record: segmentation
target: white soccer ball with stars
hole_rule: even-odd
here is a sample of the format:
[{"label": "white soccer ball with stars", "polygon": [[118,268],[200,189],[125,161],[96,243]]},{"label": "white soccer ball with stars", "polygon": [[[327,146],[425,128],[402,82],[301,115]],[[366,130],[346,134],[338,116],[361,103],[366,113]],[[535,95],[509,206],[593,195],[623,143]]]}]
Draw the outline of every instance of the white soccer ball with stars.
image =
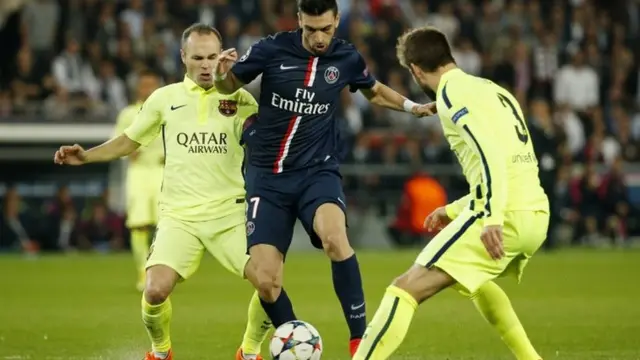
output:
[{"label": "white soccer ball with stars", "polygon": [[275,330],[270,343],[270,352],[274,360],[320,360],[323,348],[322,340],[318,331],[311,325],[303,321],[295,320],[283,324]]}]

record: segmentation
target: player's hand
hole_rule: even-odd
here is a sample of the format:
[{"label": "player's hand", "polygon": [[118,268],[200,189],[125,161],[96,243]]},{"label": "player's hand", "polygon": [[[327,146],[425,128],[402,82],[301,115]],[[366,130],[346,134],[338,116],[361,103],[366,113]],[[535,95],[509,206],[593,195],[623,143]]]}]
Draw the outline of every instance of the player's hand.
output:
[{"label": "player's hand", "polygon": [[445,207],[439,207],[426,217],[423,224],[424,228],[428,231],[439,230],[446,226],[451,220],[447,215]]},{"label": "player's hand", "polygon": [[231,48],[225,50],[220,53],[216,60],[216,67],[215,74],[219,77],[221,77],[228,73],[237,60],[238,58],[238,54],[235,48]]},{"label": "player's hand", "polygon": [[61,146],[59,150],[55,152],[54,159],[54,163],[61,165],[83,165],[86,161],[85,151],[79,144],[75,144],[71,146]]},{"label": "player's hand", "polygon": [[481,235],[481,239],[485,247],[492,258],[496,260],[501,259],[505,255],[503,246],[502,225],[491,225],[489,226],[485,226],[483,230]]},{"label": "player's hand", "polygon": [[435,101],[427,104],[419,104],[414,106],[411,113],[417,117],[420,117],[429,116],[437,114],[437,110]]}]

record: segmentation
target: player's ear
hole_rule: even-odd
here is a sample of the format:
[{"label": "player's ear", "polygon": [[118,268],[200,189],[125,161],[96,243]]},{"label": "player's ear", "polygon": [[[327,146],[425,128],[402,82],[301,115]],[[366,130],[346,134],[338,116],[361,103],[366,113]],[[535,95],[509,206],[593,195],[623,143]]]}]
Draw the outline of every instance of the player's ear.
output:
[{"label": "player's ear", "polygon": [[412,63],[410,63],[409,66],[410,71],[414,76],[415,77],[421,77],[422,73],[422,72],[419,67]]},{"label": "player's ear", "polygon": [[181,49],[180,47],[180,59],[185,66],[187,65],[187,54],[182,47]]},{"label": "player's ear", "polygon": [[340,12],[337,12],[334,20],[334,24],[335,28],[339,28],[338,27],[340,23],[340,19],[341,15]]},{"label": "player's ear", "polygon": [[303,28],[301,16],[301,14],[298,10],[297,14],[298,22],[300,28]]}]

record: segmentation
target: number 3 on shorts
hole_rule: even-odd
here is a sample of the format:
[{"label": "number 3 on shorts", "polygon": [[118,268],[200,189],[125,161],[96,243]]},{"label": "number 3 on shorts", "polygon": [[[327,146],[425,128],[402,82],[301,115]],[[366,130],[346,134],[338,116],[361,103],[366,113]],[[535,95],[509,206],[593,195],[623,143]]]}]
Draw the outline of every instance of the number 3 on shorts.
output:
[{"label": "number 3 on shorts", "polygon": [[253,197],[249,199],[249,207],[248,212],[248,214],[252,215],[248,218],[251,219],[255,219],[257,215],[258,208],[260,200],[260,197]]}]

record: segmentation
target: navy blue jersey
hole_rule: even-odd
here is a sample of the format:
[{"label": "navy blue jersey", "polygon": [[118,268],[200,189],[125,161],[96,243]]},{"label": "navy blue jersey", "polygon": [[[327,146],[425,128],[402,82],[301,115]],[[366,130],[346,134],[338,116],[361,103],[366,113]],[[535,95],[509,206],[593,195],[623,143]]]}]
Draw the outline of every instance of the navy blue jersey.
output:
[{"label": "navy blue jersey", "polygon": [[246,85],[262,74],[258,116],[251,124],[247,124],[243,139],[247,149],[248,164],[262,168],[269,168],[275,173],[304,168],[338,155],[339,130],[335,115],[342,90],[348,85],[352,92],[373,87],[376,81],[368,72],[365,62],[353,45],[339,39],[333,39],[326,53],[318,58],[302,46],[302,32],[298,31],[284,32],[264,38],[253,45],[238,61],[232,69],[233,74]]}]

